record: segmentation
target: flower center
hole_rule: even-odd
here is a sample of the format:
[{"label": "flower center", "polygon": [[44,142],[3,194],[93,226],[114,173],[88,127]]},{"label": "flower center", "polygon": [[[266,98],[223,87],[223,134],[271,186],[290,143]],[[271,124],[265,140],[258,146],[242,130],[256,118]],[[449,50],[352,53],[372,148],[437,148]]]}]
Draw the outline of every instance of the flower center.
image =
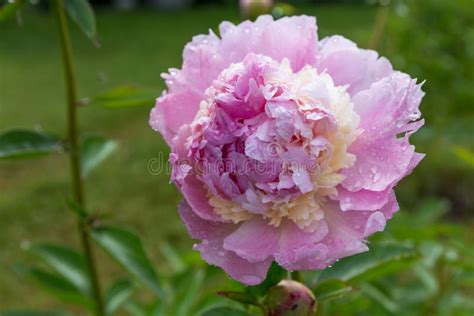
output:
[{"label": "flower center", "polygon": [[310,230],[324,217],[323,206],[327,198],[338,193],[336,187],[344,178],[339,171],[354,164],[355,157],[346,150],[359,134],[357,128],[359,121],[345,88],[335,86],[329,74],[318,74],[315,68],[307,66],[294,74],[287,59],[279,63],[272,59],[261,55],[249,54],[242,63],[233,64],[221,73],[219,77],[206,92],[207,97],[201,104],[200,110],[191,126],[192,134],[189,140],[189,156],[193,159],[195,172],[206,187],[210,204],[223,219],[236,223],[257,216],[267,219],[270,225],[278,226],[285,219],[293,220],[301,229]]}]

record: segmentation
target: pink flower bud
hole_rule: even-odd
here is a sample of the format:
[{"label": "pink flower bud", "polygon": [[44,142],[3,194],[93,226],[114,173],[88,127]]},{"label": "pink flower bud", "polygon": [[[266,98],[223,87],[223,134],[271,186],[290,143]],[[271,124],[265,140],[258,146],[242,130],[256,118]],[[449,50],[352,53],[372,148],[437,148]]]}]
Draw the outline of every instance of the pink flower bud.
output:
[{"label": "pink flower bud", "polygon": [[241,13],[243,17],[255,18],[262,14],[269,13],[273,3],[273,0],[240,0],[240,5]]},{"label": "pink flower bud", "polygon": [[273,316],[310,316],[315,315],[316,309],[316,300],[312,291],[303,284],[292,280],[282,280],[281,282],[269,290],[264,303],[268,310],[268,315]]}]

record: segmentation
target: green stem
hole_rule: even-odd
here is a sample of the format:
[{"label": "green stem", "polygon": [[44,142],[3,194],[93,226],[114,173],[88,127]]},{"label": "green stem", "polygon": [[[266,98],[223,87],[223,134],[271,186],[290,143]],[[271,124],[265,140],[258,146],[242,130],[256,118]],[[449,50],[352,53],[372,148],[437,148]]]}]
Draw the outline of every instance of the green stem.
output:
[{"label": "green stem", "polygon": [[300,272],[298,271],[294,271],[290,273],[291,279],[298,282],[302,282],[302,277]]},{"label": "green stem", "polygon": [[374,50],[378,48],[380,44],[387,20],[389,15],[390,9],[388,5],[384,6],[382,6],[378,9],[373,27],[371,36],[368,47],[369,48]]},{"label": "green stem", "polygon": [[[70,164],[74,200],[80,206],[85,209],[85,201],[83,183],[81,176],[80,151],[80,147],[78,139],[77,114],[77,106],[76,102],[77,98],[76,87],[76,83],[72,58],[72,47],[65,13],[63,0],[57,0],[56,6],[62,55],[65,74],[67,113],[68,132]],[[105,316],[104,306],[101,294],[100,285],[98,276],[94,261],[94,257],[90,240],[87,230],[87,225],[85,221],[79,220],[78,225],[81,242],[84,251],[96,306],[96,316]]]}]

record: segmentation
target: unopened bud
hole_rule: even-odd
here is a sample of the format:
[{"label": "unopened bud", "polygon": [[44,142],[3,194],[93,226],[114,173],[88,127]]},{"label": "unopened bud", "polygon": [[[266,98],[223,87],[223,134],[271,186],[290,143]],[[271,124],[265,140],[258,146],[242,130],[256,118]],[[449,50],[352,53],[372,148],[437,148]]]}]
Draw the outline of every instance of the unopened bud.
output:
[{"label": "unopened bud", "polygon": [[246,18],[254,19],[260,15],[265,14],[270,12],[273,4],[273,0],[240,0],[240,7],[242,16]]},{"label": "unopened bud", "polygon": [[269,316],[313,316],[316,312],[316,299],[312,291],[303,284],[292,280],[282,280],[275,286],[269,289],[264,304],[267,307]]}]

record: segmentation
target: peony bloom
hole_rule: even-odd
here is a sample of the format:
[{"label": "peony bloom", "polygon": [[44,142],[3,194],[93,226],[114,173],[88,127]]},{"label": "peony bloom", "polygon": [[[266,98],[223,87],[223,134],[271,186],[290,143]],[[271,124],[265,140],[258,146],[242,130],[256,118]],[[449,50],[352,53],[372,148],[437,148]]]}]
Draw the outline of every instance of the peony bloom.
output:
[{"label": "peony bloom", "polygon": [[375,51],[361,49],[344,37],[332,36],[318,41],[315,18],[305,16],[286,18],[275,21],[269,16],[262,16],[254,23],[247,21],[236,26],[226,21],[220,25],[220,38],[213,33],[197,36],[185,46],[182,70],[172,69],[164,76],[168,89],[157,101],[150,118],[150,125],[161,133],[171,148],[172,179],[184,196],[179,212],[192,237],[200,242],[194,246],[208,263],[221,267],[233,278],[251,286],[264,280],[272,260],[288,270],[323,269],[340,258],[369,250],[365,239],[374,232],[381,231],[398,207],[393,189],[423,158],[409,142],[409,136],[423,125],[418,108],[423,95],[420,86],[406,74],[393,70],[388,60],[378,56]]}]

